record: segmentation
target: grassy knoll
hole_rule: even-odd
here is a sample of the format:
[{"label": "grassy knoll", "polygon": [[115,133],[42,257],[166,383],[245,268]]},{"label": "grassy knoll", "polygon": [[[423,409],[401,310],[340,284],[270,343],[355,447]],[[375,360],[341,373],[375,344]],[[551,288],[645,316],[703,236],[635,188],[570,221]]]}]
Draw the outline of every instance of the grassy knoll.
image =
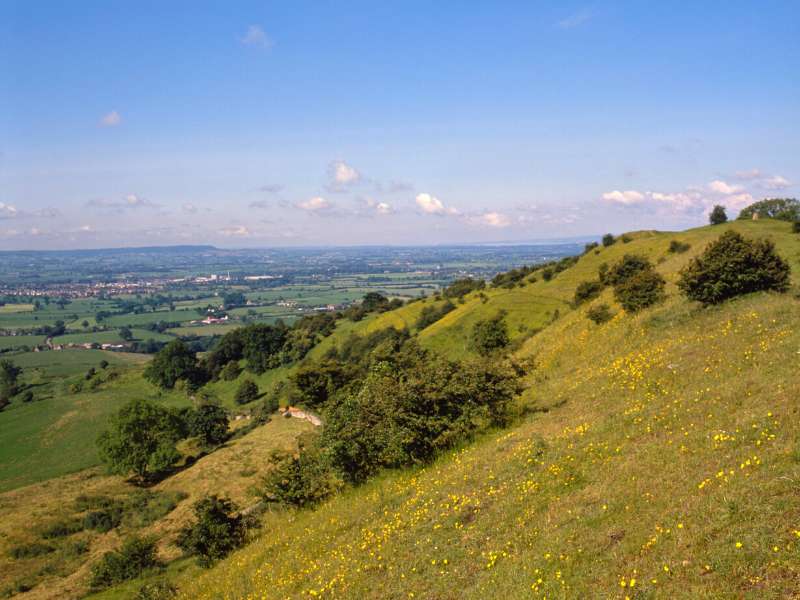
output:
[{"label": "grassy knoll", "polygon": [[[586,306],[569,311],[523,344],[516,355],[531,365],[519,424],[487,436],[423,469],[392,472],[336,498],[316,510],[267,515],[260,539],[200,576],[179,578],[183,598],[297,597],[322,596],[377,598],[581,598],[694,598],[703,597],[784,598],[796,593],[800,572],[800,502],[795,484],[800,471],[800,422],[796,419],[800,382],[796,376],[797,350],[800,345],[800,302],[793,294],[756,294],[705,310],[674,294],[676,270],[726,227],[776,238],[780,253],[791,261],[797,283],[800,236],[790,237],[786,223],[761,222],[695,230],[680,234],[645,234],[590,255],[551,282],[527,287],[563,286],[556,298],[570,299],[568,280],[590,279],[599,263],[632,251],[648,254],[669,281],[667,302],[635,316],[620,313],[600,327],[585,318]],[[693,244],[689,252],[674,256],[665,251],[672,237]],[[613,303],[610,290],[594,302]]]}]

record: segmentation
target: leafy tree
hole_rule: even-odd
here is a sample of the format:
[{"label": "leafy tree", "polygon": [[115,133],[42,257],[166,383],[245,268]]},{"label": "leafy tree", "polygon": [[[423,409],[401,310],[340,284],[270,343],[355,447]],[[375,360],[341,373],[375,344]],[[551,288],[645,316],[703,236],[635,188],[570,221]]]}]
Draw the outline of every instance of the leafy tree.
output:
[{"label": "leafy tree", "polygon": [[603,282],[609,285],[615,286],[620,284],[639,272],[648,270],[652,270],[653,266],[647,258],[639,255],[625,254],[622,259],[613,265],[604,276]]},{"label": "leafy tree", "polygon": [[130,341],[134,338],[132,332],[129,327],[124,326],[119,329],[119,337],[125,341]]},{"label": "leafy tree", "polygon": [[164,470],[179,460],[179,454],[175,447],[176,443],[184,437],[184,424],[175,413],[146,399],[134,399],[122,407],[110,420],[109,428],[99,436],[97,442],[100,456],[112,473],[123,475],[135,474],[141,482],[146,480],[149,474]]},{"label": "leafy tree", "polygon": [[122,582],[139,577],[147,570],[160,566],[156,552],[156,541],[152,538],[131,537],[127,539],[120,550],[106,553],[102,558],[92,569],[91,587],[95,590],[103,589]]},{"label": "leafy tree", "polygon": [[648,269],[637,272],[614,287],[615,298],[627,312],[636,312],[659,302],[665,298],[664,290],[665,282],[663,277],[653,269]]},{"label": "leafy tree", "polygon": [[225,381],[232,381],[238,378],[242,370],[237,360],[230,360],[222,369],[219,376]]},{"label": "leafy tree", "polygon": [[362,309],[367,312],[371,312],[378,310],[385,309],[388,304],[388,299],[383,295],[377,292],[368,292],[363,298],[361,304]]},{"label": "leafy tree", "polygon": [[763,290],[785,291],[789,288],[790,270],[788,263],[777,254],[773,243],[766,239],[754,240],[748,239],[733,231],[727,231],[704,250],[703,254],[693,260],[681,271],[678,286],[689,299],[699,301],[705,304],[715,304],[736,296]]},{"label": "leafy tree", "polygon": [[81,324],[84,329],[88,328],[89,326],[89,321],[84,319]]},{"label": "leafy tree", "polygon": [[199,438],[203,445],[210,447],[218,445],[222,443],[227,439],[229,423],[228,417],[226,411],[220,406],[210,403],[203,403],[195,410],[190,412],[187,419],[188,430],[191,435]]},{"label": "leafy tree", "polygon": [[157,353],[144,371],[144,376],[147,380],[163,389],[172,389],[179,380],[185,380],[191,382],[198,381],[199,371],[195,354],[182,340],[174,340],[168,344]]},{"label": "leafy tree", "polygon": [[509,337],[507,325],[505,319],[505,314],[501,312],[493,318],[477,322],[473,328],[472,335],[472,342],[475,349],[481,356],[486,356],[508,345],[509,341]]},{"label": "leafy tree", "polygon": [[239,386],[235,394],[235,400],[237,404],[246,404],[257,399],[259,395],[259,388],[251,379],[245,379]]},{"label": "leafy tree", "polygon": [[10,359],[2,359],[0,362],[0,403],[3,399],[8,400],[19,391],[19,378],[23,371],[21,367],[16,366]]},{"label": "leafy tree", "polygon": [[792,222],[792,229],[793,233],[800,233],[800,220]]},{"label": "leafy tree", "polygon": [[614,244],[616,240],[612,233],[606,233],[602,238],[602,244],[604,247],[608,247]]},{"label": "leafy tree", "polygon": [[436,305],[424,306],[416,323],[416,327],[418,330],[422,330],[437,321],[450,312],[455,309],[455,306],[448,300],[442,304],[437,306]]},{"label": "leafy tree", "polygon": [[473,291],[484,289],[485,285],[485,281],[481,279],[478,280],[467,277],[453,281],[450,285],[445,288],[443,293],[446,298],[460,298]]},{"label": "leafy tree", "polygon": [[279,366],[281,361],[280,356],[287,334],[287,327],[280,325],[253,324],[243,328],[241,333],[243,344],[242,350],[243,356],[247,361],[247,368],[256,374],[260,374],[271,368]]},{"label": "leafy tree", "polygon": [[300,507],[309,507],[319,503],[334,494],[342,485],[341,479],[335,474],[325,457],[315,443],[302,448],[299,454],[292,455],[276,452],[270,458],[271,468],[261,482],[260,496],[266,501]]},{"label": "leafy tree", "polygon": [[774,198],[772,199],[765,199],[754,203],[743,209],[739,214],[738,219],[745,220],[750,220],[755,213],[761,218],[770,218],[788,221],[800,221],[800,201],[793,198]]},{"label": "leafy tree", "polygon": [[725,223],[728,219],[725,207],[721,205],[715,205],[712,210],[709,216],[709,221],[711,225],[717,225]]},{"label": "leafy tree", "polygon": [[353,374],[353,367],[330,358],[321,361],[300,366],[291,377],[292,382],[299,392],[301,401],[313,407],[319,407],[326,403],[335,391],[344,387]]},{"label": "leafy tree", "polygon": [[177,541],[177,546],[189,554],[197,556],[198,562],[202,567],[209,567],[216,561],[221,559],[237,548],[243,545],[246,537],[246,526],[242,516],[235,513],[239,509],[230,499],[213,495],[209,495],[195,503],[194,510],[195,521],[182,529],[179,533]]}]

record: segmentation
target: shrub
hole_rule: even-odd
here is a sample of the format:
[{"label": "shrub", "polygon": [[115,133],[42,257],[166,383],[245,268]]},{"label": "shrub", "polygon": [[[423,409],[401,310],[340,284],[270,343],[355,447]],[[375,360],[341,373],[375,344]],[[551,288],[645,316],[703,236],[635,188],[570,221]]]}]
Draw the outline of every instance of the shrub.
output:
[{"label": "shrub", "polygon": [[553,269],[548,267],[542,270],[542,277],[544,281],[549,281],[553,279],[554,273]]},{"label": "shrub", "polygon": [[485,285],[485,281],[481,279],[478,280],[467,277],[453,281],[450,285],[445,288],[443,293],[446,298],[460,298],[473,291],[484,289]]},{"label": "shrub", "polygon": [[603,286],[600,281],[582,281],[577,287],[574,294],[574,303],[576,306],[584,302],[592,299],[598,296],[602,292]]},{"label": "shrub", "polygon": [[599,304],[601,305],[594,306],[589,309],[586,314],[589,319],[598,325],[609,321],[613,316],[608,305],[606,304]]},{"label": "shrub", "polygon": [[621,260],[612,266],[604,277],[605,283],[615,286],[620,284],[627,280],[637,273],[643,271],[652,270],[652,265],[646,257],[635,255],[625,254]]},{"label": "shrub", "polygon": [[474,325],[472,333],[472,345],[479,355],[486,356],[508,345],[509,341],[509,336],[504,314],[502,312],[490,319],[479,321]]},{"label": "shrub", "polygon": [[64,520],[53,523],[42,530],[41,535],[44,539],[51,539],[69,536],[83,530],[83,526],[82,521],[73,519],[68,520]]},{"label": "shrub", "polygon": [[600,245],[596,242],[591,242],[586,244],[585,243],[583,254],[586,254],[595,249]]},{"label": "shrub", "polygon": [[[439,306],[433,305],[424,307],[416,323],[416,328],[419,330],[423,329],[436,322],[456,308],[449,300]],[[481,295],[482,302],[485,295]]]},{"label": "shrub", "polygon": [[91,587],[96,590],[105,588],[140,576],[147,570],[160,565],[156,556],[156,544],[155,539],[149,538],[132,537],[125,541],[120,550],[106,553],[102,558],[92,569]]},{"label": "shrub", "polygon": [[[229,423],[226,411],[221,407],[215,404],[205,403],[200,406],[189,414],[187,421],[190,435],[198,437],[203,445],[208,447],[220,444],[227,439]],[[239,401],[237,391],[237,403]]]},{"label": "shrub", "polygon": [[712,210],[709,216],[709,221],[711,225],[718,225],[727,222],[728,218],[724,206],[716,205]]},{"label": "shrub", "polygon": [[30,543],[12,547],[9,552],[10,557],[16,560],[31,558],[49,554],[55,551],[54,547],[50,545],[37,542]]},{"label": "shrub", "polygon": [[232,381],[238,378],[242,370],[237,360],[230,360],[222,369],[220,373],[220,378],[226,381]]},{"label": "shrub", "polygon": [[28,390],[23,393],[22,398],[22,402],[27,403],[31,402],[35,399],[33,391],[29,390]]},{"label": "shrub", "polygon": [[233,550],[244,544],[246,533],[246,528],[242,517],[236,514],[237,508],[235,504],[228,499],[212,495],[199,500],[194,506],[195,522],[184,527],[179,533],[177,541],[177,546],[187,553],[198,557],[198,564],[204,567],[208,567],[214,562],[225,557]]},{"label": "shrub", "polygon": [[775,251],[774,244],[767,239],[755,240],[748,239],[733,231],[727,231],[704,250],[703,254],[693,260],[681,271],[678,286],[689,299],[699,301],[706,305],[715,304],[736,296],[763,290],[785,291],[789,288],[790,266]]},{"label": "shrub", "polygon": [[663,300],[665,296],[664,292],[665,282],[664,278],[654,270],[648,269],[639,271],[614,287],[615,298],[627,312],[636,312]]},{"label": "shrub", "polygon": [[167,581],[161,580],[142,585],[133,600],[169,600],[177,596],[178,590],[175,586]]},{"label": "shrub", "polygon": [[602,237],[602,244],[604,247],[608,247],[614,244],[616,240],[613,234],[610,233],[606,234]]},{"label": "shrub", "polygon": [[691,246],[687,243],[676,240],[671,240],[669,245],[668,252],[673,253],[683,253],[689,250]]},{"label": "shrub", "polygon": [[275,453],[271,458],[272,468],[262,480],[260,495],[266,501],[300,507],[310,507],[330,497],[341,485],[340,479],[336,477],[329,464],[315,447],[304,448],[297,456]]},{"label": "shrub", "polygon": [[92,529],[102,533],[107,532],[117,527],[122,522],[123,510],[122,504],[118,503],[107,508],[87,513],[83,521],[83,526],[87,529]]},{"label": "shrub", "polygon": [[258,399],[260,391],[256,383],[249,379],[245,379],[239,386],[235,395],[235,400],[237,404],[246,404],[255,400]]}]

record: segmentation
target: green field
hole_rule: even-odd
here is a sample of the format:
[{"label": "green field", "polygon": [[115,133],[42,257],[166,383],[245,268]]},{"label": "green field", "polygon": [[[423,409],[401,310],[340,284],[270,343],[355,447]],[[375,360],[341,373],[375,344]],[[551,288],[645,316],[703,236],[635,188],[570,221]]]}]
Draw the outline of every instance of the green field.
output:
[{"label": "green field", "polygon": [[[77,333],[66,334],[52,339],[54,344],[72,344],[95,343],[101,344],[106,343],[121,344],[126,342],[119,335],[119,330]],[[156,341],[162,341],[167,342],[171,341],[175,337],[161,333],[144,329],[130,329],[134,340],[142,341],[152,339]]]}]

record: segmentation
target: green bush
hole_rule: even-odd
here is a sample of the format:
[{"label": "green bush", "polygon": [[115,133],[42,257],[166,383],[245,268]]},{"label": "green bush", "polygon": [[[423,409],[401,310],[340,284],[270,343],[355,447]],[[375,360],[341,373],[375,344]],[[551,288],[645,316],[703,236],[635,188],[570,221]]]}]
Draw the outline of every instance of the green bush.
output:
[{"label": "green bush", "polygon": [[98,563],[93,566],[92,570],[91,587],[95,590],[103,589],[122,582],[139,577],[147,570],[160,566],[156,553],[156,541],[152,538],[131,537],[127,539],[120,550],[106,553]]},{"label": "green bush", "polygon": [[236,514],[237,508],[235,504],[228,499],[212,495],[199,500],[194,506],[195,521],[182,529],[179,533],[177,541],[178,547],[188,554],[198,556],[198,564],[204,567],[208,567],[216,561],[223,558],[235,549],[243,545],[246,534],[246,528],[243,518]]},{"label": "green bush", "polygon": [[70,519],[56,522],[48,526],[41,531],[42,538],[47,539],[51,539],[70,536],[84,529],[82,520]]},{"label": "green bush", "polygon": [[654,270],[648,269],[637,272],[614,287],[615,298],[627,312],[636,312],[659,302],[665,298],[664,288],[665,284],[664,278]]},{"label": "green bush", "polygon": [[232,381],[238,378],[242,370],[240,366],[238,361],[234,360],[230,360],[222,369],[220,373],[220,378],[225,381]]},{"label": "green bush", "polygon": [[95,530],[99,532],[104,533],[119,526],[122,521],[123,513],[123,508],[120,502],[117,504],[100,510],[88,512],[85,516],[83,522],[84,528]]},{"label": "green bush", "polygon": [[613,317],[610,308],[606,303],[591,307],[587,312],[586,315],[590,320],[599,325],[608,321]]},{"label": "green bush", "polygon": [[544,281],[549,281],[553,279],[554,273],[553,269],[549,267],[548,267],[542,270],[542,277]]},{"label": "green bush", "polygon": [[795,233],[800,233],[800,220],[792,222],[792,232]]},{"label": "green bush", "polygon": [[598,296],[603,291],[603,284],[599,281],[582,281],[577,287],[574,294],[573,302],[575,306],[592,299]]},{"label": "green bush", "polygon": [[207,447],[211,447],[221,444],[227,439],[228,435],[229,422],[227,414],[224,408],[209,402],[200,405],[197,409],[190,412],[187,419],[189,434],[198,437],[201,443]]},{"label": "green bush", "polygon": [[479,321],[474,325],[472,333],[472,344],[477,353],[483,356],[487,356],[508,345],[509,341],[509,336],[505,318],[505,314],[501,312],[493,318]]},{"label": "green bush", "polygon": [[606,234],[602,237],[602,244],[604,247],[608,247],[614,244],[616,240],[613,234],[610,233]]},{"label": "green bush", "polygon": [[678,286],[689,299],[699,301],[706,305],[719,303],[736,296],[763,290],[787,291],[790,280],[790,268],[787,262],[776,253],[773,242],[765,239],[756,240],[748,239],[733,231],[727,231],[704,250],[703,254],[693,260],[681,271]]},{"label": "green bush", "polygon": [[175,586],[167,581],[161,580],[142,585],[133,600],[170,600],[177,596],[178,590]]},{"label": "green bush", "polygon": [[266,501],[300,507],[310,507],[328,498],[342,486],[341,481],[335,474],[321,452],[312,445],[301,450],[300,455],[273,454],[270,461],[272,468],[262,480],[260,495]]},{"label": "green bush", "polygon": [[687,243],[676,240],[671,240],[668,250],[669,253],[683,253],[689,250],[691,246]]},{"label": "green bush", "polygon": [[443,293],[446,298],[461,298],[473,291],[484,289],[485,285],[485,281],[481,279],[473,279],[469,277],[455,280],[444,289]]},{"label": "green bush", "polygon": [[37,542],[30,543],[12,547],[9,551],[10,557],[16,560],[31,558],[33,558],[51,553],[55,551],[54,547],[48,544],[44,544]]},{"label": "green bush", "polygon": [[604,282],[608,285],[617,286],[630,278],[638,272],[652,270],[653,266],[647,258],[639,255],[625,254],[622,259],[613,265],[604,276]]},{"label": "green bush", "polygon": [[[449,300],[439,306],[433,305],[424,307],[415,325],[418,330],[421,330],[436,322],[456,308]],[[482,299],[486,296],[483,294]]]}]

